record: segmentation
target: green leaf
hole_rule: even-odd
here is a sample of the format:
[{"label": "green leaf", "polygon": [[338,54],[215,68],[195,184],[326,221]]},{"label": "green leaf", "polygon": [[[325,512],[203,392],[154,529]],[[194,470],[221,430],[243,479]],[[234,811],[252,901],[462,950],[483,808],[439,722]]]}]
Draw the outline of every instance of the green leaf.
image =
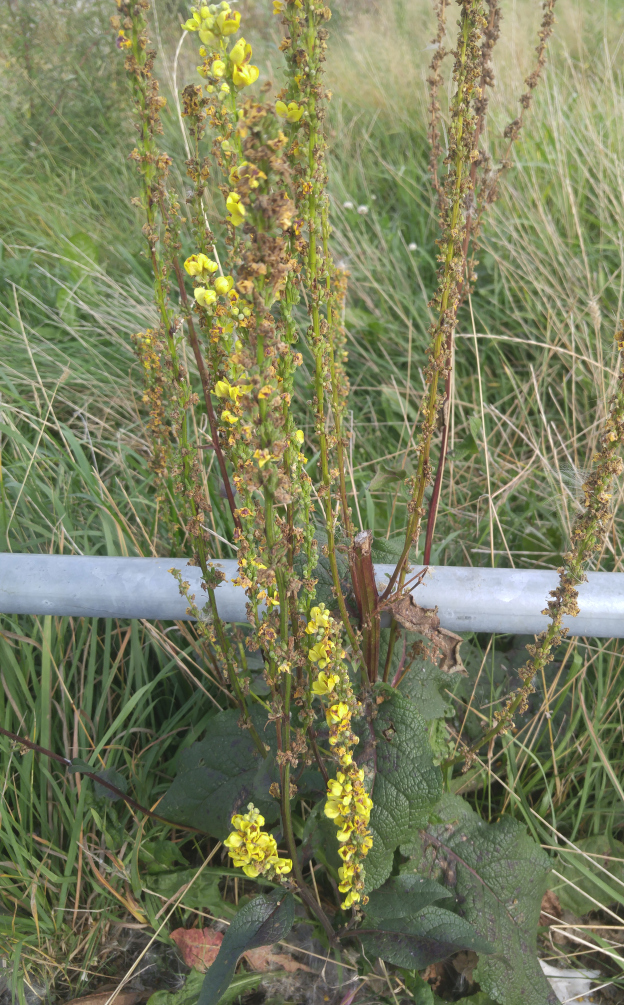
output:
[{"label": "green leaf", "polygon": [[[158,807],[159,814],[171,821],[193,826],[221,840],[229,834],[232,815],[253,802],[261,811],[270,825],[278,819],[279,803],[269,794],[269,787],[278,777],[273,758],[262,758],[247,731],[238,727],[239,713],[233,709],[216,715],[210,722],[206,738],[180,753],[177,775]],[[270,743],[275,743],[275,729],[264,731],[267,717],[255,712],[252,717],[260,735]]]},{"label": "green leaf", "polygon": [[[624,843],[605,834],[575,841],[575,847],[590,855],[590,860],[572,851],[567,854],[564,848],[559,853],[559,861],[555,870],[565,877],[565,881],[551,875],[548,886],[556,893],[563,908],[569,910],[579,917],[597,909],[594,900],[607,907],[620,898],[614,892],[611,898],[608,892],[610,877],[598,868],[598,864],[608,870],[613,877],[611,885],[618,888],[621,897],[622,890],[617,880],[624,881],[624,863],[612,859],[624,859]],[[574,889],[570,884],[574,884],[579,890]]]},{"label": "green leaf", "polygon": [[364,929],[360,937],[366,951],[398,966],[421,970],[430,964],[446,959],[456,951],[469,949],[482,953],[493,952],[493,946],[478,935],[472,925],[462,918],[450,911],[435,905],[425,908],[416,915],[382,920],[375,929]]},{"label": "green leaf", "polygon": [[281,889],[266,895],[262,894],[256,897],[242,908],[235,917],[226,932],[214,963],[207,970],[197,1005],[216,1005],[229,987],[239,958],[247,950],[273,944],[283,938],[290,930],[294,921],[294,900],[291,894]]},{"label": "green leaf", "polygon": [[459,442],[449,454],[453,459],[462,460],[467,460],[474,456],[478,455],[479,451],[479,445],[471,432]]},{"label": "green leaf", "polygon": [[204,975],[198,971],[193,969],[187,976],[184,986],[178,992],[169,992],[165,990],[157,991],[150,996],[146,1005],[196,1005],[201,989],[203,983]]},{"label": "green leaf", "polygon": [[366,915],[374,917],[376,922],[381,920],[413,916],[436,901],[453,899],[446,888],[436,881],[413,874],[405,874],[389,879],[383,886],[370,894],[369,902],[366,908]]},{"label": "green leaf", "polygon": [[147,868],[147,872],[151,874],[168,872],[178,863],[186,863],[187,860],[176,843],[168,840],[148,840],[142,842],[138,851],[139,861]]},{"label": "green leaf", "polygon": [[[423,635],[400,628],[400,634],[393,651],[388,679],[392,683],[397,675],[399,682],[396,686],[404,696],[414,703],[420,715],[427,721],[443,718],[452,713],[453,709],[444,693],[449,687],[449,675],[435,663],[421,655],[415,656],[414,651],[415,644],[425,641]],[[380,657],[380,666],[385,666],[390,629],[382,629],[381,634]]]},{"label": "green leaf", "polygon": [[[182,989],[176,992],[158,991],[151,995],[146,1005],[196,1005],[204,979],[204,974],[194,969],[189,974]],[[241,995],[256,990],[260,983],[283,977],[284,971],[275,971],[267,973],[243,973],[234,977],[228,989],[219,1001],[219,1005],[229,1005]]]},{"label": "green leaf", "polygon": [[428,740],[426,724],[412,703],[396,692],[378,707],[378,714],[373,724],[377,744],[375,748],[376,770],[372,792],[373,806],[370,821],[370,828],[373,835],[373,846],[366,860],[366,892],[376,889],[387,879],[391,872],[394,852],[400,844],[410,840],[416,831],[426,823],[431,809],[440,797],[442,785],[440,771],[434,764]]},{"label": "green leaf", "polygon": [[[445,887],[435,881],[411,874],[405,874],[391,879],[370,896],[360,937],[366,951],[396,965],[410,969],[421,969],[432,963],[445,959],[458,950],[467,949],[488,953],[493,951],[493,947],[477,934],[473,926],[447,908],[454,901]],[[433,904],[437,901],[446,901],[447,907]]]},{"label": "green leaf", "polygon": [[404,481],[407,475],[405,468],[396,468],[382,464],[377,470],[368,487],[369,491],[377,491],[392,486],[398,486]]},{"label": "green leaf", "polygon": [[118,772],[112,768],[108,768],[98,772],[96,777],[102,781],[94,781],[94,793],[97,798],[104,798],[113,801],[119,800],[121,797],[114,792],[104,784],[106,782],[126,794],[128,786],[126,779]]},{"label": "green leaf", "polygon": [[402,974],[403,980],[406,988],[414,1000],[414,1005],[434,1005],[440,999],[435,996],[431,987],[417,972],[410,972],[404,970]]},{"label": "green leaf", "polygon": [[456,898],[458,915],[470,923],[481,937],[496,947],[496,955],[480,957],[477,976],[481,989],[502,1005],[546,1005],[557,1001],[539,966],[536,949],[536,935],[541,903],[550,866],[549,859],[517,820],[504,816],[497,824],[486,824],[460,797],[445,795],[435,809],[435,819],[413,844],[403,844],[401,852],[414,858],[402,868],[403,872],[413,871],[430,878],[437,873],[437,877]]},{"label": "green leaf", "polygon": [[471,433],[475,440],[479,440],[483,435],[483,425],[481,416],[475,412],[469,419],[469,425]]},{"label": "green leaf", "polygon": [[324,814],[325,801],[323,800],[316,804],[306,818],[303,835],[304,861],[309,855],[324,866],[337,882],[338,880],[338,869],[344,864],[338,853],[339,845],[336,834],[336,824]]},{"label": "green leaf", "polygon": [[[428,722],[437,719],[441,719],[449,714],[450,704],[442,692],[449,688],[449,675],[442,670],[430,660],[424,660],[420,663],[413,665],[400,682],[398,686],[399,691],[415,705],[423,719]],[[412,633],[404,633],[413,638],[417,637]]]},{"label": "green leaf", "polygon": [[87,762],[80,758],[74,758],[69,766],[67,764],[67,771],[71,774],[89,772],[93,773],[93,768]]},{"label": "green leaf", "polygon": [[[220,870],[213,871],[205,868],[186,892],[182,896],[181,901],[184,906],[196,910],[203,910],[218,917],[230,916],[233,912],[232,906],[223,901],[219,892]],[[197,869],[191,868],[168,872],[164,872],[144,878],[145,885],[148,890],[163,897],[167,900],[176,896],[183,887],[190,882],[197,873]]]}]

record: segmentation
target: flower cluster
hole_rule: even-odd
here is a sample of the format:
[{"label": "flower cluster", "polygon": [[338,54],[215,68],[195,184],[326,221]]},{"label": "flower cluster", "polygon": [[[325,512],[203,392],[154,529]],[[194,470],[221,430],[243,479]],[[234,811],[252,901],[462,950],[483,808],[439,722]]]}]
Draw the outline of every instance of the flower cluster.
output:
[{"label": "flower cluster", "polygon": [[364,787],[364,771],[356,767],[352,761],[351,753],[345,749],[340,758],[345,770],[337,772],[336,779],[329,779],[327,787],[327,799],[324,812],[327,817],[333,820],[337,827],[337,837],[340,844],[339,853],[345,864],[339,868],[339,891],[347,895],[341,906],[346,909],[361,901],[366,902],[367,898],[362,896],[364,885],[364,872],[362,861],[371,849],[373,841],[368,825],[373,802]]},{"label": "flower cluster", "polygon": [[220,276],[213,280],[212,287],[206,285],[210,278],[218,269],[217,263],[210,259],[204,253],[191,255],[185,262],[184,267],[187,273],[199,284],[195,286],[193,293],[196,303],[203,308],[208,309],[217,303],[219,297],[227,298],[230,303],[230,313],[235,320],[249,317],[251,312],[248,308],[240,308],[238,295],[234,289],[234,280],[232,276]]},{"label": "flower cluster", "polygon": [[231,821],[233,830],[224,843],[235,867],[242,867],[246,876],[253,878],[263,875],[272,878],[290,873],[292,869],[292,860],[285,858],[279,858],[275,838],[261,829],[266,821],[256,807],[250,803],[245,814],[235,814]]},{"label": "flower cluster", "polygon": [[239,38],[230,51],[228,38],[240,29],[241,13],[232,10],[226,0],[222,0],[220,4],[192,8],[192,16],[181,26],[188,31],[197,31],[200,39],[203,44],[199,51],[205,62],[197,68],[199,75],[209,81],[207,88],[208,93],[218,92],[219,100],[225,100],[231,92],[230,81],[238,91],[252,84],[259,78],[259,68],[251,63],[252,47],[244,38]]},{"label": "flower cluster", "polygon": [[359,712],[360,708],[354,696],[344,661],[346,655],[341,646],[339,626],[321,604],[312,608],[305,631],[314,643],[308,650],[308,660],[320,668],[311,686],[312,695],[319,697],[325,706],[325,716],[329,729],[329,743],[339,767],[336,778],[328,781],[325,815],[336,823],[339,853],[345,864],[339,868],[339,890],[346,895],[341,907],[346,909],[360,902],[367,903],[363,893],[365,872],[362,864],[372,845],[372,835],[367,828],[373,803],[364,786],[364,773],[353,761],[352,748],[359,742],[351,727],[352,716]]}]

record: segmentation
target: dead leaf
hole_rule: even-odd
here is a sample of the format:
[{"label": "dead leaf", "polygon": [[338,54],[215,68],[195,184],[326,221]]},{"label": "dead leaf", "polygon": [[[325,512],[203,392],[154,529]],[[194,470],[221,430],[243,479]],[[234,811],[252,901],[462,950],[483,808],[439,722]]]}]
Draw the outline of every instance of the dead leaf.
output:
[{"label": "dead leaf", "polygon": [[[116,985],[83,997],[70,1000],[66,1005],[106,1005],[106,1003],[116,991]],[[122,991],[115,997],[113,1005],[134,1005],[141,1000],[145,1000],[146,996],[145,992],[137,991]]]},{"label": "dead leaf", "polygon": [[182,928],[172,931],[171,936],[181,953],[185,964],[202,972],[206,971],[210,965],[214,962],[223,939],[222,933],[210,928],[188,930]]},{"label": "dead leaf", "polygon": [[459,952],[453,956],[452,961],[453,966],[458,973],[470,984],[474,983],[473,973],[477,966],[479,961],[479,956],[473,951],[469,950]]},{"label": "dead leaf", "polygon": [[562,909],[557,895],[552,890],[547,890],[542,898],[541,907],[541,911],[538,924],[539,926],[548,927],[555,924],[562,919]]},{"label": "dead leaf", "polygon": [[443,961],[438,963],[430,964],[421,975],[424,981],[428,982],[435,993],[442,987],[445,975],[445,969]]},{"label": "dead leaf", "polygon": [[438,663],[441,670],[448,674],[457,673],[467,676],[460,654],[460,646],[463,640],[460,636],[440,626],[440,622],[437,612],[438,608],[428,609],[421,607],[415,603],[412,594],[408,594],[390,606],[392,614],[402,627],[410,631],[424,635],[431,643],[429,658]]},{"label": "dead leaf", "polygon": [[250,950],[245,953],[244,957],[254,971],[265,972],[272,969],[282,969],[288,972],[294,972],[298,970],[313,972],[311,968],[295,960],[291,955],[279,952],[272,953],[272,947],[268,946]]},{"label": "dead leaf", "polygon": [[459,650],[463,639],[458,635],[444,628],[438,628],[433,639],[435,646],[443,653],[439,663],[440,669],[449,674],[454,673],[459,673],[464,676],[468,676],[467,672],[464,667]]},{"label": "dead leaf", "polygon": [[396,620],[407,630],[422,633],[429,637],[432,631],[439,628],[440,623],[436,608],[426,609],[416,604],[411,593],[391,605],[391,610]]}]

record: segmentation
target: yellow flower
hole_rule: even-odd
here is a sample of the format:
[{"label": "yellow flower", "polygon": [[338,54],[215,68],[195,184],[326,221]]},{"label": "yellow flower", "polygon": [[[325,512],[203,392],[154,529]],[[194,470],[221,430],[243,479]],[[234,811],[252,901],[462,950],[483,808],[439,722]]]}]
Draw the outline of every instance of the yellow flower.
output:
[{"label": "yellow flower", "polygon": [[339,888],[340,892],[346,893],[350,888],[356,871],[355,866],[349,863],[346,863],[338,869],[338,874],[341,881],[338,888]]},{"label": "yellow flower", "polygon": [[217,382],[214,389],[216,396],[220,398],[229,398],[236,403],[239,399],[251,389],[251,384],[245,385],[231,385],[227,378]]},{"label": "yellow flower", "polygon": [[317,680],[313,682],[311,690],[314,694],[321,695],[329,693],[335,689],[336,685],[340,680],[339,676],[332,674],[328,674],[323,671],[318,676]]},{"label": "yellow flower", "polygon": [[208,307],[216,302],[216,293],[212,290],[202,287],[197,287],[194,291],[194,296],[197,303],[203,307]]},{"label": "yellow flower", "polygon": [[228,276],[226,277],[220,277],[215,280],[214,285],[215,292],[219,295],[226,295],[232,289],[234,282],[233,276]]},{"label": "yellow flower", "polygon": [[277,15],[283,13],[284,9],[284,5],[283,0],[273,0],[273,14]]},{"label": "yellow flower", "polygon": [[203,18],[199,27],[199,37],[204,44],[212,44],[216,41],[217,33],[215,32],[216,22],[214,17],[210,15],[208,8],[202,8],[201,15],[206,11],[206,16]]},{"label": "yellow flower", "polygon": [[257,166],[244,160],[241,164],[232,166],[229,176],[229,184],[234,187],[242,180],[246,181],[250,189],[256,189],[259,185],[261,180],[266,180],[266,174],[260,170]]},{"label": "yellow flower", "polygon": [[240,195],[235,192],[230,192],[226,201],[226,208],[230,215],[228,221],[235,227],[239,226],[244,220],[246,213],[244,205],[242,204]]},{"label": "yellow flower", "polygon": [[303,106],[300,106],[294,101],[289,102],[287,106],[285,102],[280,100],[276,102],[275,108],[277,115],[283,118],[286,118],[288,122],[295,123],[299,121],[303,115],[304,111]]},{"label": "yellow flower", "polygon": [[347,909],[352,906],[353,903],[360,901],[360,893],[354,890],[350,890],[345,899],[341,904],[342,909]]},{"label": "yellow flower", "polygon": [[242,65],[246,58],[249,59],[252,53],[252,48],[242,36],[233,47],[229,54],[230,61],[235,65]]},{"label": "yellow flower", "polygon": [[329,661],[328,650],[328,642],[319,642],[309,649],[308,655],[311,662],[318,663],[319,668],[323,669]]},{"label": "yellow flower", "polygon": [[199,12],[195,11],[192,16],[185,23],[180,26],[187,31],[197,31],[202,23],[202,17]]},{"label": "yellow flower", "polygon": [[216,18],[216,26],[220,34],[226,36],[230,35],[239,30],[240,26],[241,16],[240,12],[228,9],[221,12]]},{"label": "yellow flower", "polygon": [[343,844],[338,850],[339,856],[346,862],[350,861],[351,858],[357,853],[357,849],[356,845],[352,844]]},{"label": "yellow flower", "polygon": [[233,81],[236,86],[240,88],[252,85],[259,78],[259,69],[256,65],[246,64],[242,66],[235,66],[233,70]]},{"label": "yellow flower", "polygon": [[282,874],[286,874],[292,871],[292,860],[287,858],[282,859],[278,859],[278,861],[273,863],[273,868],[276,874],[280,875]]},{"label": "yellow flower", "polygon": [[239,421],[239,417],[235,416],[232,412],[225,408],[221,414],[221,416],[224,420],[233,425]]},{"label": "yellow flower", "polygon": [[256,449],[253,455],[254,459],[258,460],[258,465],[261,470],[264,466],[271,458],[270,452],[266,448],[262,450]]},{"label": "yellow flower", "polygon": [[304,434],[303,430],[299,429],[295,431],[294,436],[295,441],[301,446],[304,442]]},{"label": "yellow flower", "polygon": [[226,65],[224,61],[220,59],[215,59],[211,66],[211,71],[213,76],[220,78],[224,76],[226,71]]},{"label": "yellow flower", "polygon": [[246,42],[244,38],[240,38],[229,53],[229,58],[233,65],[233,80],[235,85],[239,87],[248,86],[256,81],[259,75],[259,68],[249,63],[252,53],[252,47]]},{"label": "yellow flower", "polygon": [[328,708],[326,712],[326,717],[327,721],[330,725],[337,724],[343,725],[350,720],[351,714],[347,705],[343,702],[338,702]]},{"label": "yellow flower", "polygon": [[320,627],[327,627],[329,624],[329,613],[325,608],[324,604],[313,607],[310,612],[310,618]]},{"label": "yellow flower", "polygon": [[184,262],[184,267],[187,273],[193,277],[198,276],[202,277],[206,274],[211,274],[217,271],[218,267],[216,263],[210,259],[205,254],[201,253],[200,254],[192,255]]},{"label": "yellow flower", "polygon": [[337,832],[337,840],[342,843],[348,841],[354,829],[354,824],[349,821],[344,821],[341,825],[340,829]]}]

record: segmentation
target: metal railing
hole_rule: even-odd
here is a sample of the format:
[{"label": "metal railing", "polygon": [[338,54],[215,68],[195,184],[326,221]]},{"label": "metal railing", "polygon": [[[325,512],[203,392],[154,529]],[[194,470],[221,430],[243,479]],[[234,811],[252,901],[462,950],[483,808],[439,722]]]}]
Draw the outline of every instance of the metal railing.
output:
[{"label": "metal railing", "polygon": [[[206,602],[200,586],[200,569],[188,565],[186,559],[64,556],[1,553],[0,558],[0,614],[20,614],[160,620],[188,620],[187,604],[169,570],[175,566],[189,583],[200,607]],[[556,586],[559,577],[555,571],[526,569],[502,569],[431,566],[422,583],[413,590],[414,600],[423,607],[437,607],[442,626],[457,632],[475,631],[533,635],[545,627],[548,619],[540,613],[545,608],[550,590]],[[588,581],[579,587],[579,615],[566,621],[570,634],[592,637],[624,637],[624,573],[588,572]],[[220,560],[213,563],[222,569],[227,579],[216,589],[217,606],[223,621],[246,622],[244,590],[231,583],[237,572],[236,560]],[[393,569],[391,565],[375,565],[377,580],[382,583]]]}]

